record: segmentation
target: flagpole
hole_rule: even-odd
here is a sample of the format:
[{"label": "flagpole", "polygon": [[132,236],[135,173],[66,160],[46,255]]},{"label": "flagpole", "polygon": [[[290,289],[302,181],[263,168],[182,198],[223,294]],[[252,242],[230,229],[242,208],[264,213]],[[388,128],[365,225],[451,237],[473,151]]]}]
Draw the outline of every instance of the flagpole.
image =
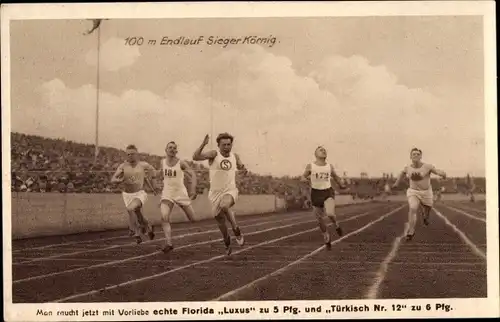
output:
[{"label": "flagpole", "polygon": [[211,82],[210,85],[210,119],[211,127],[210,144],[212,149],[214,148],[213,137],[214,133],[213,108],[213,87]]},{"label": "flagpole", "polygon": [[97,28],[97,64],[96,87],[96,119],[95,123],[96,125],[95,129],[96,133],[95,134],[95,154],[94,163],[97,163],[97,159],[99,151],[99,109],[100,87],[100,41],[101,27]]}]

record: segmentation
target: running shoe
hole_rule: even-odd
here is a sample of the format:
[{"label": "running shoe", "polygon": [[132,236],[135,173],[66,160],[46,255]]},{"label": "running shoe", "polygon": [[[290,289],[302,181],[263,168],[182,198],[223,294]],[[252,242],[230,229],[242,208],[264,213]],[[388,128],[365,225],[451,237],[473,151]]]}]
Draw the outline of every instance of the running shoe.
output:
[{"label": "running shoe", "polygon": [[331,237],[329,233],[326,237],[325,235],[325,243],[327,250],[331,250],[332,245],[331,242]]},{"label": "running shoe", "polygon": [[236,240],[239,246],[243,246],[245,242],[243,235],[242,234],[238,236],[236,236]]},{"label": "running shoe", "polygon": [[166,254],[167,253],[171,252],[174,249],[172,245],[166,245],[166,246],[162,248],[162,252]]},{"label": "running shoe", "polygon": [[155,236],[154,229],[154,228],[152,225],[150,228],[149,226],[148,236],[150,240],[153,240]]}]

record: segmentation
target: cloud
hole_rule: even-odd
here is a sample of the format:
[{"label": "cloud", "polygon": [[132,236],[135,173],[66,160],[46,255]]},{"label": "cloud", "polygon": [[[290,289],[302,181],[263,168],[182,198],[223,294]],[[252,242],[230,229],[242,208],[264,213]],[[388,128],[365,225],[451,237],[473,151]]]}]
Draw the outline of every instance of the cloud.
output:
[{"label": "cloud", "polygon": [[[141,55],[138,46],[126,46],[123,39],[115,38],[111,38],[101,45],[100,50],[100,65],[104,70],[111,71],[116,71],[128,66],[133,65]],[[85,61],[89,66],[97,66],[97,48],[89,50],[85,56]]]},{"label": "cloud", "polygon": [[[306,163],[312,161],[314,148],[322,144],[329,150],[329,161],[351,174],[367,171],[372,176],[387,171],[397,172],[408,160],[407,153],[411,147],[417,146],[424,150],[424,156],[440,167],[463,171],[465,167],[484,167],[484,147],[483,143],[464,144],[473,131],[477,137],[477,127],[463,127],[469,120],[466,112],[450,113],[450,108],[442,100],[420,89],[412,89],[398,83],[397,77],[382,66],[372,66],[365,58],[357,56],[350,57],[332,56],[315,66],[308,76],[298,75],[289,59],[271,54],[258,46],[247,50],[227,50],[206,63],[204,72],[211,82],[180,82],[169,88],[161,95],[145,90],[127,90],[118,95],[102,92],[100,98],[100,125],[101,144],[120,148],[134,142],[144,152],[162,154],[165,143],[171,140],[178,142],[181,156],[189,159],[207,132],[213,135],[228,131],[235,135],[235,150],[252,171],[277,175],[301,174]],[[30,110],[29,114],[13,116],[18,127],[35,126],[41,134],[92,143],[95,130],[95,88],[89,85],[71,89],[57,79],[44,84],[41,88],[43,108]],[[458,163],[447,149],[456,146],[457,140],[463,143],[460,154],[469,155],[479,154],[475,160]]]}]

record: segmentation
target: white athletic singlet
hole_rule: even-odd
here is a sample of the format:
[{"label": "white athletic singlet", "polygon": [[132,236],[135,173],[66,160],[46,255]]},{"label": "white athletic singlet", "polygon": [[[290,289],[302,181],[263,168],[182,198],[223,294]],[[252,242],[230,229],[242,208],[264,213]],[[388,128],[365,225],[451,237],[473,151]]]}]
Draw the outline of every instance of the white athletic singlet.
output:
[{"label": "white athletic singlet", "polygon": [[179,159],[174,166],[170,167],[168,164],[166,159],[163,159],[162,162],[163,186],[163,192],[176,192],[185,190],[184,179],[184,172],[181,168],[181,162]]},{"label": "white athletic singlet", "polygon": [[236,158],[234,154],[230,153],[229,157],[225,157],[217,150],[217,155],[211,164],[209,168],[210,172],[210,191],[217,191],[230,190],[237,189],[236,184]]},{"label": "white athletic singlet", "polygon": [[411,164],[405,167],[404,171],[410,182],[410,189],[419,190],[427,190],[431,189],[431,171],[434,167],[432,165],[424,163],[420,168],[414,168]]},{"label": "white athletic singlet", "polygon": [[327,163],[327,164],[323,166],[319,166],[314,163],[311,163],[311,188],[319,190],[323,190],[331,188],[331,165]]}]

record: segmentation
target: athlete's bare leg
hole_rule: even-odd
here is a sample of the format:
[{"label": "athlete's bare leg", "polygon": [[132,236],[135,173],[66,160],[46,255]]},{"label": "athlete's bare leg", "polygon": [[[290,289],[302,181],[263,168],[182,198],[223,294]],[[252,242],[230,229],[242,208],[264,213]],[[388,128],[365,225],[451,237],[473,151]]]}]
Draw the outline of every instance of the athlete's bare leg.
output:
[{"label": "athlete's bare leg", "polygon": [[135,236],[138,230],[138,224],[136,215],[134,210],[129,211],[128,209],[127,212],[129,219],[129,236]]},{"label": "athlete's bare leg", "polygon": [[135,222],[134,231],[134,236],[138,244],[142,242],[141,236],[144,232],[144,223],[142,215],[140,212],[140,209],[142,205],[142,203],[139,199],[135,198],[137,199],[133,199],[127,207],[127,211],[129,214],[129,218],[130,222],[134,221]]},{"label": "athlete's bare leg", "polygon": [[179,207],[183,210],[187,217],[190,222],[195,222],[195,215],[193,207],[190,205],[184,206],[186,205],[183,205]]},{"label": "athlete's bare leg", "polygon": [[421,207],[421,211],[423,218],[424,225],[429,225],[429,222],[430,212],[432,208],[432,206],[422,204]]},{"label": "athlete's bare leg", "polygon": [[[132,201],[127,209],[129,211],[134,211],[137,219],[138,225],[139,223],[141,233],[144,234],[147,232],[148,236],[151,240],[154,239],[154,235],[153,228],[149,223],[142,213],[142,201],[136,198]],[[136,236],[136,241],[139,243],[140,236]]]},{"label": "athlete's bare leg", "polygon": [[171,226],[170,222],[171,212],[173,208],[174,204],[171,201],[167,200],[162,200],[160,205],[161,217],[161,225],[165,235],[165,245],[162,251],[166,253],[172,250],[173,249],[172,240]]},{"label": "athlete's bare leg", "polygon": [[338,235],[342,236],[343,233],[341,228],[337,220],[335,210],[335,200],[332,198],[328,198],[325,202],[324,204],[325,210],[327,216],[333,224],[335,228]]},{"label": "athlete's bare leg", "polygon": [[331,237],[327,229],[327,226],[325,222],[326,220],[326,215],[324,209],[319,207],[313,206],[313,212],[315,215],[318,221],[318,225],[323,235],[324,241],[328,249],[332,248],[331,247]]},{"label": "athlete's bare leg", "polygon": [[415,232],[415,228],[417,219],[417,213],[419,209],[420,205],[420,200],[416,197],[411,195],[408,199],[409,207],[407,231],[406,232],[407,239],[410,240],[412,239]]},{"label": "athlete's bare leg", "polygon": [[230,244],[230,238],[226,224],[226,216],[221,212],[219,212],[219,214],[215,216],[215,219],[221,232],[223,237],[224,243],[226,247],[228,255],[230,255],[231,251]]},{"label": "athlete's bare leg", "polygon": [[235,217],[235,215],[231,208],[235,203],[233,198],[231,195],[227,194],[223,196],[220,204],[221,212],[225,215],[227,219],[230,223],[232,227],[233,232],[239,245],[242,246],[244,243],[244,239],[242,235],[241,231]]}]

